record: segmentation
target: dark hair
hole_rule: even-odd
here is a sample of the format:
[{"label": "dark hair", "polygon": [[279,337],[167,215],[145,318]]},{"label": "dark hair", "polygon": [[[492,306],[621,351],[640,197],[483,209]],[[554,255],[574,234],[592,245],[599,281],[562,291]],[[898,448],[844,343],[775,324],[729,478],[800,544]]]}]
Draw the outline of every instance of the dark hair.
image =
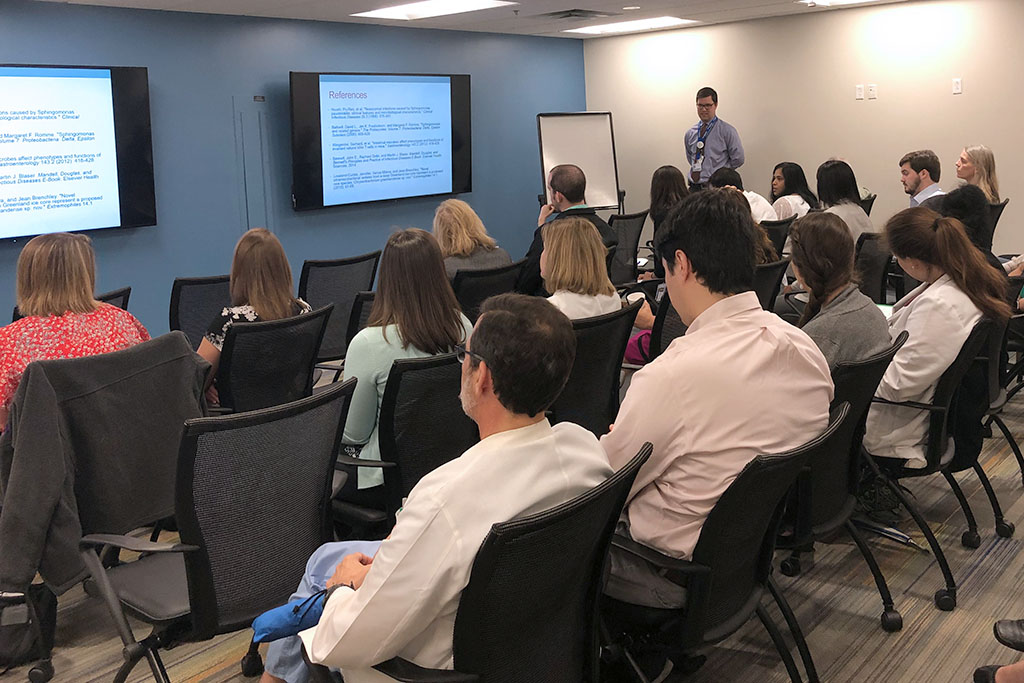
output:
[{"label": "dark hair", "polygon": [[650,194],[650,215],[653,222],[658,225],[676,205],[689,194],[685,177],[677,167],[670,165],[664,165],[655,170],[652,176]]},{"label": "dark hair", "polygon": [[752,290],[754,284],[755,256],[758,240],[756,229],[748,206],[737,200],[738,193],[728,189],[709,189],[691,194],[670,213],[656,237],[656,255],[665,261],[668,272],[675,272],[675,252],[681,251],[688,257],[700,282],[712,292],[729,295]]},{"label": "dark hair", "polygon": [[824,209],[845,202],[859,204],[860,198],[860,192],[853,169],[844,161],[840,160],[830,160],[825,162],[818,167],[816,177],[818,196]]},{"label": "dark hair", "polygon": [[[502,405],[511,412],[532,417],[546,410],[561,393],[573,366],[576,350],[576,339],[570,320],[545,298],[513,294],[502,294],[488,299],[484,302],[471,339],[472,351],[486,362],[492,377],[495,394]],[[478,361],[471,355],[469,360],[475,367]]]},{"label": "dark hair", "polygon": [[987,196],[980,187],[973,185],[964,185],[942,196],[939,211],[944,216],[957,219],[964,224],[969,239],[977,247],[983,251],[990,251],[992,244],[992,238],[990,222],[990,210]]},{"label": "dark hair", "polygon": [[718,97],[717,93],[713,88],[705,86],[698,90],[695,99],[699,100],[706,97],[711,97],[714,104],[717,105],[718,103]]},{"label": "dark hair", "polygon": [[784,182],[784,193],[776,196],[773,190],[769,199],[773,203],[782,196],[796,194],[803,198],[810,208],[817,208],[818,200],[809,187],[802,167],[794,162],[781,162],[774,167],[773,172],[781,169]]},{"label": "dark hair", "polygon": [[403,348],[411,346],[427,354],[445,353],[464,340],[464,330],[459,306],[446,273],[439,245],[431,233],[415,228],[394,232],[388,240],[382,254],[379,268],[377,290],[368,322],[368,326],[383,327],[392,324],[396,325]]},{"label": "dark hair", "polygon": [[710,177],[708,181],[711,187],[718,188],[732,186],[741,191],[744,190],[740,174],[734,169],[722,167],[716,170]]},{"label": "dark hair", "polygon": [[798,323],[801,327],[818,314],[827,296],[854,280],[855,245],[848,227],[839,215],[823,212],[815,212],[798,219],[793,223],[790,233],[793,264],[807,287],[809,298]]},{"label": "dark hair", "polygon": [[941,269],[975,305],[987,317],[996,321],[1007,320],[1012,312],[1005,300],[1006,290],[1005,278],[989,266],[981,252],[971,244],[963,224],[957,219],[944,217],[927,207],[912,207],[898,212],[885,224],[885,237],[893,254],[899,258],[914,258]]},{"label": "dark hair", "polygon": [[569,202],[580,202],[584,201],[586,185],[586,178],[583,172],[577,165],[563,164],[552,168],[550,172],[550,186],[553,191],[561,192]]},{"label": "dark hair", "polygon": [[931,150],[918,150],[906,154],[900,159],[899,166],[909,164],[912,170],[918,173],[923,170],[927,170],[932,181],[937,182],[940,180],[941,166],[938,156]]}]

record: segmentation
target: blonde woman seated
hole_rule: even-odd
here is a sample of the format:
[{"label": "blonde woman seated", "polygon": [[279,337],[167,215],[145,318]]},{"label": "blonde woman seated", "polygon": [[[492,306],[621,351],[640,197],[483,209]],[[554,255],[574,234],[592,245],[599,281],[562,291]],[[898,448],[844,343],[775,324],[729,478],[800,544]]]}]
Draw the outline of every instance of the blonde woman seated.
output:
[{"label": "blonde woman seated", "polygon": [[[255,228],[246,232],[236,244],[230,272],[230,286],[231,306],[224,308],[211,323],[197,352],[211,364],[210,383],[215,379],[221,353],[228,329],[236,322],[251,322],[276,320],[310,312],[311,308],[307,303],[293,296],[292,273],[283,248],[275,235],[264,228]],[[216,388],[211,385],[206,395],[209,403],[218,404]]]},{"label": "blonde woman seated", "polygon": [[481,270],[495,268],[511,264],[512,260],[508,253],[497,245],[494,239],[489,236],[480,218],[466,202],[456,199],[449,199],[441,203],[436,210],[433,225],[433,233],[440,247],[447,277],[453,279],[458,270]]},{"label": "blonde woman seated", "polygon": [[968,184],[977,186],[982,189],[990,203],[1000,203],[1000,198],[994,156],[992,150],[983,145],[973,145],[963,149],[956,163],[956,176]]},{"label": "blonde woman seated", "polygon": [[132,315],[122,309],[94,300],[95,274],[95,257],[89,237],[79,234],[55,233],[35,237],[26,244],[18,259],[16,274],[16,300],[23,318],[0,329],[0,431],[6,427],[10,406],[26,367],[33,361],[83,357],[121,350],[150,339],[147,329]]},{"label": "blonde woman seated", "polygon": [[543,249],[540,260],[540,267],[545,289],[554,293],[547,299],[571,320],[593,317],[621,310],[622,304],[607,274],[607,251],[597,230],[592,223],[581,218],[571,217],[556,220],[544,226],[542,231]]}]

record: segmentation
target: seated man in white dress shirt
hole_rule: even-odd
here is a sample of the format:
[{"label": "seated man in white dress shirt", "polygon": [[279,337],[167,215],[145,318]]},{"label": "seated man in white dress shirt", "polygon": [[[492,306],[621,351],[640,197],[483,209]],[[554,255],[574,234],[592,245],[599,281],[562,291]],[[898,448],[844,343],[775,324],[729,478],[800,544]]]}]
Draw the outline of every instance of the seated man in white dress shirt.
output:
[{"label": "seated man in white dress shirt", "polygon": [[919,150],[905,154],[900,161],[901,182],[907,195],[910,195],[910,207],[919,206],[932,197],[940,196],[945,193],[938,184],[941,173],[941,163],[937,155],[931,150]]},{"label": "seated man in white dress shirt", "polygon": [[488,299],[462,354],[462,408],[478,425],[481,441],[456,459],[425,476],[410,493],[389,538],[382,542],[342,542],[323,545],[310,559],[306,573],[293,601],[333,586],[318,625],[296,636],[271,643],[262,682],[300,683],[309,679],[301,657],[300,636],[311,661],[342,669],[346,683],[392,680],[371,667],[398,655],[426,668],[453,668],[452,638],[461,592],[467,585],[475,555],[492,525],[548,509],[573,498],[606,480],[613,472],[596,437],[574,423],[550,425],[543,414],[562,390],[573,364],[576,342],[570,321],[545,299],[509,294]]},{"label": "seated man in white dress shirt", "polygon": [[[672,305],[688,328],[685,335],[674,340],[663,353],[633,376],[612,431],[600,440],[614,468],[623,465],[645,440],[654,443],[653,455],[640,470],[631,490],[617,532],[675,558],[690,559],[708,514],[738,473],[757,455],[782,453],[815,438],[827,426],[833,386],[826,360],[814,342],[802,331],[760,307],[754,286],[756,228],[749,212],[724,189],[711,189],[689,195],[667,218],[657,236],[656,252],[665,264],[667,289]],[[662,608],[685,605],[685,591],[639,559],[613,548],[606,594],[628,603]]]}]

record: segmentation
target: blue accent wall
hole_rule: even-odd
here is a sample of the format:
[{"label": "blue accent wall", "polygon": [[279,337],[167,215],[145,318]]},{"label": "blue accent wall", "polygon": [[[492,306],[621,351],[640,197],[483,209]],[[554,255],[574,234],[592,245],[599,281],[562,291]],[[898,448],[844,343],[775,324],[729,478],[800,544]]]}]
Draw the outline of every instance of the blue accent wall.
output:
[{"label": "blue accent wall", "polygon": [[[288,90],[288,71],[351,71],[433,73],[469,73],[472,77],[473,193],[460,196],[475,207],[490,232],[515,258],[525,253],[536,224],[537,194],[542,190],[535,115],[547,111],[586,110],[582,41],[462,32],[91,7],[24,0],[4,0],[0,20],[0,63],[142,66],[149,68],[158,223],[155,227],[91,232],[98,258],[98,291],[132,285],[130,309],[155,335],[166,331],[169,295],[173,277],[220,274],[229,271],[232,250],[256,201],[289,254],[297,286],[302,260],[354,255],[381,248],[393,227],[429,228],[438,198],[412,199],[299,213],[290,208],[290,128]],[[14,272],[23,241],[0,243],[0,320],[14,304]],[[254,150],[262,150],[264,175],[246,173]],[[235,139],[239,126],[246,127],[243,143]],[[263,104],[252,101],[257,94],[267,99]]]}]

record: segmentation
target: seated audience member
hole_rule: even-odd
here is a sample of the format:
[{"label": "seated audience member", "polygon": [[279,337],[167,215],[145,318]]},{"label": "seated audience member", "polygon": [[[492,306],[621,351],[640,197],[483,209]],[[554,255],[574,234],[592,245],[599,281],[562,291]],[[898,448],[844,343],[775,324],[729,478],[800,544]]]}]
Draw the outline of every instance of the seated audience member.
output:
[{"label": "seated audience member", "polygon": [[[650,206],[649,213],[653,226],[653,232],[655,239],[662,223],[670,211],[689,194],[686,178],[677,167],[670,165],[658,167],[652,176],[650,192]],[[654,277],[663,278],[664,274],[660,261],[655,257],[654,270]]]},{"label": "seated audience member", "polygon": [[596,230],[589,222],[579,218],[564,218],[545,225],[542,230],[544,244],[540,264],[545,289],[554,293],[547,299],[571,320],[593,317],[620,310],[622,304],[608,276],[606,262],[606,251]]},{"label": "seated audience member", "polygon": [[[549,424],[544,414],[566,383],[575,358],[575,337],[568,319],[544,299],[508,294],[487,299],[463,354],[461,404],[480,429],[481,441],[456,459],[425,475],[410,493],[390,537],[382,542],[328,543],[312,556],[292,602],[303,600],[325,588],[331,589],[318,626],[300,634],[312,661],[341,668],[346,682],[389,680],[369,667],[398,655],[426,668],[451,668],[454,624],[462,591],[468,583],[475,556],[492,525],[546,510],[577,496],[611,476],[612,470],[595,436],[573,423]],[[271,643],[262,682],[302,683],[307,680],[298,636]]]},{"label": "seated audience member", "polygon": [[771,185],[772,190],[770,198],[778,220],[783,220],[792,216],[799,218],[807,214],[810,210],[818,207],[818,199],[809,188],[803,169],[798,164],[791,162],[783,162],[774,167]]},{"label": "seated audience member", "polygon": [[[451,352],[468,337],[473,326],[461,311],[445,272],[440,249],[433,236],[421,229],[406,229],[394,233],[389,237],[381,257],[376,293],[367,326],[353,338],[347,349],[344,373],[345,379],[356,377],[357,382],[344,431],[345,444],[363,444],[359,457],[380,460],[378,441],[378,416],[388,377],[395,360],[431,356]],[[383,507],[383,476],[378,468],[358,468],[358,483],[351,476],[339,497],[351,502],[376,507]]]},{"label": "seated audience member", "polygon": [[820,348],[832,372],[837,364],[862,360],[886,349],[891,343],[886,318],[870,298],[861,293],[854,279],[855,245],[846,224],[839,216],[826,212],[810,214],[796,221],[791,230],[793,271],[809,298],[797,323]]},{"label": "seated audience member", "polygon": [[717,169],[710,179],[708,184],[713,188],[731,187],[741,192],[750,205],[752,217],[755,223],[760,223],[764,221],[774,221],[778,219],[777,213],[770,202],[756,192],[744,190],[741,176],[736,170],[727,168]]},{"label": "seated audience member", "polygon": [[547,222],[566,217],[579,217],[591,223],[599,232],[605,247],[610,249],[616,247],[618,240],[616,232],[585,203],[586,178],[582,170],[574,165],[565,164],[553,167],[548,176],[548,187],[551,203],[541,207],[533,240],[526,256],[527,261],[517,284],[517,291],[524,294],[546,296],[540,271],[540,256],[543,250],[542,228]]},{"label": "seated audience member", "polygon": [[[938,380],[957,356],[976,322],[984,316],[995,321],[1006,320],[1012,312],[1005,302],[1005,282],[1002,276],[987,264],[980,251],[971,244],[961,221],[945,218],[925,207],[915,207],[898,212],[885,225],[885,237],[903,270],[923,283],[895,304],[888,322],[892,339],[906,329],[909,339],[897,353],[882,379],[875,395],[886,400],[928,403],[933,397]],[[875,403],[869,410],[864,441],[865,449],[875,457],[898,459],[904,467],[921,468],[926,467],[925,452],[929,415],[927,411]]]},{"label": "seated audience member", "polygon": [[479,270],[496,268],[511,264],[511,259],[508,253],[497,245],[494,239],[489,236],[480,218],[466,202],[456,199],[449,199],[444,201],[437,207],[433,222],[433,233],[439,244],[444,261],[445,269],[449,279],[453,279],[458,270]]},{"label": "seated audience member", "polygon": [[[665,263],[667,289],[673,306],[688,329],[685,335],[674,340],[656,359],[634,374],[613,429],[601,441],[613,467],[622,467],[645,440],[655,444],[653,455],[640,471],[628,497],[618,532],[674,558],[690,559],[708,513],[737,474],[757,455],[785,452],[815,438],[827,426],[833,387],[825,357],[806,333],[761,308],[754,287],[756,231],[750,213],[731,190],[711,189],[692,194],[669,216],[657,241],[657,252]],[[613,550],[606,594],[623,601],[654,607],[675,607],[683,604],[686,592],[643,561]]]},{"label": "seated audience member", "polygon": [[853,169],[843,160],[828,160],[818,167],[816,177],[818,196],[825,212],[836,215],[843,220],[849,231],[855,244],[862,233],[875,231],[872,221],[860,205],[860,193]]},{"label": "seated audience member", "polygon": [[930,150],[920,150],[904,154],[899,163],[902,183],[905,193],[911,197],[910,202],[911,207],[919,206],[928,199],[944,194],[938,184],[941,173],[941,164],[936,154]]},{"label": "seated audience member", "polygon": [[965,181],[965,183],[979,187],[984,193],[989,203],[999,203],[1000,200],[994,155],[990,149],[983,145],[974,145],[965,148],[961,153],[956,163],[957,177]]},{"label": "seated audience member", "polygon": [[136,318],[125,310],[94,300],[95,276],[95,257],[89,237],[80,234],[54,233],[35,237],[26,244],[19,255],[16,271],[16,301],[23,318],[0,329],[0,430],[6,428],[11,403],[26,367],[33,361],[83,357],[121,350],[150,339],[148,332]]},{"label": "seated audience member", "polygon": [[[228,329],[236,322],[251,322],[276,320],[310,312],[311,308],[306,302],[293,296],[293,283],[291,269],[283,249],[277,237],[265,228],[253,228],[246,232],[236,244],[230,272],[230,286],[231,306],[225,308],[211,323],[197,351],[211,365],[210,382],[215,378]],[[218,403],[215,385],[211,384],[206,396],[211,403]]]},{"label": "seated audience member", "polygon": [[944,216],[957,219],[964,225],[968,239],[981,251],[987,262],[1001,273],[1005,273],[1004,264],[991,252],[992,242],[991,217],[988,200],[980,187],[972,185],[964,185],[942,196],[935,210]]}]

